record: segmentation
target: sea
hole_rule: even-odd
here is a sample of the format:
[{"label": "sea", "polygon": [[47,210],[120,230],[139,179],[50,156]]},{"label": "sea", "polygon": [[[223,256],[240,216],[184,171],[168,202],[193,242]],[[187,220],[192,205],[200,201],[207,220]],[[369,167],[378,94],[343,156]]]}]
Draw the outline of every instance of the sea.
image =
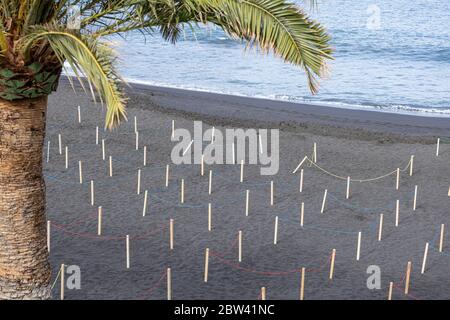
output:
[{"label": "sea", "polygon": [[450,0],[445,0],[320,0],[314,8],[303,2],[297,2],[311,17],[324,25],[332,38],[331,44],[335,51],[333,60],[329,62],[329,75],[320,81],[320,92],[313,96],[309,91],[304,72],[298,67],[285,63],[271,54],[267,55],[261,53],[256,49],[246,49],[245,43],[232,40],[219,28],[213,25],[186,26],[177,44],[168,43],[157,33],[150,35],[134,32],[122,37],[110,38],[120,57],[118,67],[125,79],[131,82],[228,94],[354,109],[367,109],[388,112],[421,114],[425,116],[450,117]]}]

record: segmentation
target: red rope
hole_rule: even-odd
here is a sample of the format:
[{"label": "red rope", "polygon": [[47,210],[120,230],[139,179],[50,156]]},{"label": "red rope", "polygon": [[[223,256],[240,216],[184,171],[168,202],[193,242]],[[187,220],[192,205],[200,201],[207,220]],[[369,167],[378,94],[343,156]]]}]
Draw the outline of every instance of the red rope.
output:
[{"label": "red rope", "polygon": [[144,299],[149,296],[158,288],[161,283],[163,279],[167,277],[167,273],[165,272],[164,271],[162,275],[160,278],[153,286],[148,289],[147,289],[139,296],[137,297],[140,299]]}]

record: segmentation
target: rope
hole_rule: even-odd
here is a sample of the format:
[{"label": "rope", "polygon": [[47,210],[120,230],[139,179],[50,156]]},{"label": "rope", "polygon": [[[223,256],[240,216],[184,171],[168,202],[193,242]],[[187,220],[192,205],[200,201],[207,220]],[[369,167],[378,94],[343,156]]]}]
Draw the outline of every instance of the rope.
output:
[{"label": "rope", "polygon": [[59,268],[59,270],[53,283],[51,287],[51,289],[52,291],[61,273],[61,268]]},{"label": "rope", "polygon": [[145,299],[146,297],[151,295],[160,285],[164,278],[165,279],[167,277],[167,273],[165,272],[164,271],[162,275],[157,282],[148,289],[147,289],[139,296],[137,297],[140,299]]}]

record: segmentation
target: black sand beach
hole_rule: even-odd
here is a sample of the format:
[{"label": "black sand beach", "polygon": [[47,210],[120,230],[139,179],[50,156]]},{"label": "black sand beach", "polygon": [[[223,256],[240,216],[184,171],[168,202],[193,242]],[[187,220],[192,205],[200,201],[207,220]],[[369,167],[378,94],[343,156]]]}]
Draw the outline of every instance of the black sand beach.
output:
[{"label": "black sand beach", "polygon": [[[440,227],[442,222],[449,231],[450,198],[447,194],[450,183],[450,143],[450,119],[329,108],[133,84],[128,91],[128,121],[112,132],[100,131],[100,140],[105,138],[107,155],[113,158],[113,176],[109,177],[108,161],[103,161],[101,147],[95,143],[95,127],[104,125],[104,110],[80,89],[75,93],[63,78],[58,91],[49,98],[47,138],[50,143],[50,160],[45,166],[48,217],[51,221],[51,259],[54,279],[61,264],[80,266],[81,274],[81,290],[66,290],[65,299],[166,299],[165,269],[172,268],[173,299],[259,299],[261,286],[267,287],[267,299],[299,299],[300,268],[305,267],[305,299],[387,299],[389,281],[395,282],[393,299],[449,299],[449,289],[450,235],[446,230],[443,253],[438,252]],[[165,189],[165,166],[171,162],[170,155],[174,143],[170,141],[172,119],[178,128],[192,129],[194,120],[203,121],[204,128],[280,128],[280,170],[277,176],[261,176],[257,165],[246,165],[244,183],[239,183],[240,165],[215,165],[205,167],[213,170],[213,194],[208,196],[208,175],[201,176],[199,165],[172,165],[169,187]],[[339,176],[363,179],[378,177],[408,165],[411,155],[415,155],[413,176],[409,176],[409,168],[401,173],[399,190],[395,189],[395,175],[369,182],[351,184],[351,199],[345,200],[346,181],[331,176],[311,166],[304,166],[304,189],[299,193],[299,175],[291,173],[305,155],[311,155],[314,142],[318,147],[318,165]],[[378,265],[381,270],[381,290],[369,290],[366,285],[368,265]],[[403,293],[407,261],[413,262],[409,295]],[[203,281],[205,247],[211,250],[208,283]],[[69,152],[69,169],[65,169],[64,149],[62,156],[58,152],[58,133]],[[239,263],[236,239],[239,230],[243,230],[243,261]],[[103,207],[103,235],[97,236],[97,206]],[[175,239],[174,251],[169,250],[169,219],[174,219]],[[336,251],[334,279],[329,281],[330,255],[334,247]],[[422,259],[426,241],[430,246],[425,273],[421,275]],[[126,269],[125,236],[130,235],[130,269]],[[180,181],[183,177],[186,185],[185,204],[179,204]],[[377,242],[379,216],[384,213],[383,241]],[[135,151],[134,115],[138,120],[140,148]],[[147,216],[142,216],[144,189],[149,191]],[[207,231],[208,202],[212,203],[212,232]],[[356,261],[356,245],[359,230],[362,234],[360,261]],[[417,211],[411,210],[415,184],[419,189]],[[278,244],[273,244],[275,215],[279,217]],[[95,182],[95,206],[90,205],[90,179]],[[250,189],[250,213],[245,217],[245,191]],[[396,199],[400,201],[399,227],[394,227]],[[329,191],[326,211],[320,214],[324,189]],[[275,189],[275,204],[270,206],[270,182],[273,178]],[[304,228],[300,226],[300,202],[305,202]],[[138,168],[142,170],[141,194],[136,193]],[[78,182],[78,160],[83,164],[83,185]],[[147,167],[143,167],[143,145],[148,147]],[[435,156],[437,136],[442,138],[439,157]],[[53,289],[53,299],[59,299],[59,282]],[[82,123],[77,122],[77,105],[81,105]]]}]

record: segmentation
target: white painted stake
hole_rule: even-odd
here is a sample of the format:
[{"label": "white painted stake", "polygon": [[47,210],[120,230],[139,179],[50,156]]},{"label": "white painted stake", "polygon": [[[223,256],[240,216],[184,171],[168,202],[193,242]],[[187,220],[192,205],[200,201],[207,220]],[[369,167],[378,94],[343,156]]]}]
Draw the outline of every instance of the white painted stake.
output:
[{"label": "white painted stake", "polygon": [[58,137],[59,151],[60,156],[62,153],[62,141],[61,134],[58,134]]},{"label": "white painted stake", "polygon": [[239,231],[238,234],[238,243],[239,243],[238,245],[239,249],[238,254],[238,261],[241,262],[242,262],[242,231]]},{"label": "white painted stake", "polygon": [[50,157],[50,141],[48,141],[47,146],[47,157],[46,161],[48,164]]},{"label": "white painted stake", "polygon": [[98,227],[97,234],[100,236],[102,233],[102,208],[100,205],[98,208]]},{"label": "white painted stake", "polygon": [[145,190],[144,195],[144,201],[143,212],[143,216],[147,215],[146,214],[147,206],[148,190]]},{"label": "white painted stake", "polygon": [[68,160],[69,162],[68,155],[68,148],[66,145],[65,150],[65,168],[68,169]]},{"label": "white painted stake", "polygon": [[126,235],[126,268],[129,269],[130,267],[130,250],[129,235]]},{"label": "white painted stake", "polygon": [[60,271],[60,300],[64,300],[64,296],[65,282],[65,268],[64,264],[61,264]]},{"label": "white painted stake", "polygon": [[184,203],[184,179],[181,179],[181,192],[180,199],[181,203]]},{"label": "white painted stake", "polygon": [[400,178],[400,170],[401,169],[397,168],[396,177],[396,190],[399,190]]},{"label": "white painted stake", "polygon": [[385,215],[381,214],[380,215],[379,224],[378,237],[378,241],[381,241],[382,237],[383,221],[383,216]]},{"label": "white painted stake", "polygon": [[240,180],[241,184],[243,182],[244,174],[244,160],[241,160],[241,167],[240,176]]},{"label": "white painted stake", "polygon": [[175,133],[175,122],[176,121],[172,120],[172,131],[171,135],[172,139],[174,139]]},{"label": "white painted stake", "polygon": [[301,202],[300,217],[300,224],[302,228],[304,224],[304,202]]},{"label": "white painted stake", "polygon": [[418,187],[416,184],[414,194],[413,207],[413,211],[415,211],[417,207],[417,199],[418,191]]},{"label": "white painted stake", "polygon": [[412,155],[411,154],[410,164],[410,168],[409,175],[412,176],[413,174],[414,158],[416,156]]},{"label": "white painted stake", "polygon": [[235,164],[236,163],[235,156],[235,149],[234,142],[232,142],[232,164]]},{"label": "white painted stake", "polygon": [[357,250],[356,260],[358,261],[360,260],[360,256],[361,242],[361,232],[362,231],[358,232]]},{"label": "white painted stake", "polygon": [[141,169],[138,169],[137,187],[137,192],[138,196],[140,194],[141,184]]},{"label": "white painted stake", "polygon": [[313,158],[313,162],[316,163],[317,161],[317,145],[318,144],[314,143]]},{"label": "white painted stake", "polygon": [[80,106],[78,106],[77,110],[78,108],[78,123],[81,123],[81,113]]},{"label": "white painted stake", "polygon": [[209,248],[206,248],[205,253],[205,258],[204,275],[204,282],[206,283],[208,281],[208,277],[209,261]]},{"label": "white painted stake", "polygon": [[399,223],[399,200],[396,200],[396,208],[395,223],[395,227],[398,227]]},{"label": "white painted stake", "polygon": [[278,237],[278,216],[276,216],[275,219],[274,234],[274,245],[278,244],[277,243]]},{"label": "white painted stake", "polygon": [[204,155],[202,155],[201,158],[201,176],[204,176]]},{"label": "white painted stake", "polygon": [[303,189],[304,172],[304,169],[301,169],[300,176],[300,181],[299,192],[302,193]]},{"label": "white painted stake", "polygon": [[273,206],[274,204],[274,183],[272,179],[270,186],[270,205]]},{"label": "white painted stake", "polygon": [[95,205],[94,204],[94,182],[92,179],[90,182],[91,199],[91,206]]},{"label": "white painted stake", "polygon": [[102,139],[102,158],[104,161],[106,157],[105,146],[105,141],[106,140]]},{"label": "white painted stake", "polygon": [[349,199],[350,195],[350,182],[351,180],[349,176],[347,179],[347,184],[346,195],[346,199]]},{"label": "white painted stake", "polygon": [[139,132],[136,132],[135,135],[136,135],[135,142],[135,149],[138,150],[139,148]]},{"label": "white painted stake", "polygon": [[143,156],[144,160],[143,158],[143,166],[145,167],[147,163],[147,146],[144,146],[143,149],[143,154],[144,152]]},{"label": "white painted stake", "polygon": [[330,267],[329,278],[331,280],[333,279],[334,269],[335,259],[336,253],[336,249],[333,249],[332,252]]},{"label": "white painted stake", "polygon": [[324,213],[326,204],[328,190],[326,189],[325,189],[322,203],[321,212],[322,213]]},{"label": "white painted stake", "polygon": [[47,222],[47,251],[50,252],[51,245],[50,240],[51,242],[51,222],[49,219]]},{"label": "white painted stake", "polygon": [[301,270],[301,277],[300,294],[300,300],[304,300],[304,295],[305,279],[305,267],[302,267]]},{"label": "white painted stake", "polygon": [[167,300],[172,300],[172,285],[171,280],[172,282],[171,272],[171,268],[167,268]]},{"label": "white painted stake", "polygon": [[169,235],[170,237],[169,242],[169,246],[170,250],[173,250],[174,246],[174,219],[170,219],[169,222]]},{"label": "white painted stake", "polygon": [[248,216],[249,214],[249,190],[246,190],[246,198],[245,211],[245,215]]},{"label": "white painted stake", "polygon": [[436,157],[439,156],[440,142],[440,138],[437,139],[436,152]]},{"label": "white painted stake", "polygon": [[444,233],[445,225],[443,224],[441,224],[440,237],[439,248],[439,252],[443,252],[443,247],[444,237]]},{"label": "white painted stake", "polygon": [[109,156],[109,175],[111,178],[113,174],[112,161],[112,156]]},{"label": "white painted stake", "polygon": [[393,286],[393,282],[390,282],[389,284],[388,299],[388,300],[392,300]]},{"label": "white painted stake", "polygon": [[261,154],[263,154],[263,150],[262,141],[261,135],[258,134],[259,147],[260,153]]},{"label": "white painted stake", "polygon": [[209,181],[208,190],[208,194],[211,195],[212,193],[212,170],[209,170]]},{"label": "white painted stake", "polygon": [[295,174],[302,165],[308,158],[306,155],[294,170],[292,173]]},{"label": "white painted stake", "polygon": [[96,138],[95,142],[96,140],[96,145],[100,144],[99,143],[99,128],[100,127],[96,126]]},{"label": "white painted stake", "polygon": [[166,165],[166,173],[165,186],[168,187],[169,183],[169,165]]},{"label": "white painted stake", "polygon": [[424,274],[426,266],[427,257],[428,253],[429,243],[427,242],[425,246],[425,248],[423,258],[422,265],[421,274]]},{"label": "white painted stake", "polygon": [[83,183],[82,168],[82,161],[78,161],[79,167],[79,183],[81,184]]},{"label": "white painted stake", "polygon": [[212,207],[211,203],[208,203],[208,231],[211,232],[212,228]]},{"label": "white painted stake", "polygon": [[134,116],[134,129],[135,133],[138,132],[137,127],[137,118],[138,117]]}]

